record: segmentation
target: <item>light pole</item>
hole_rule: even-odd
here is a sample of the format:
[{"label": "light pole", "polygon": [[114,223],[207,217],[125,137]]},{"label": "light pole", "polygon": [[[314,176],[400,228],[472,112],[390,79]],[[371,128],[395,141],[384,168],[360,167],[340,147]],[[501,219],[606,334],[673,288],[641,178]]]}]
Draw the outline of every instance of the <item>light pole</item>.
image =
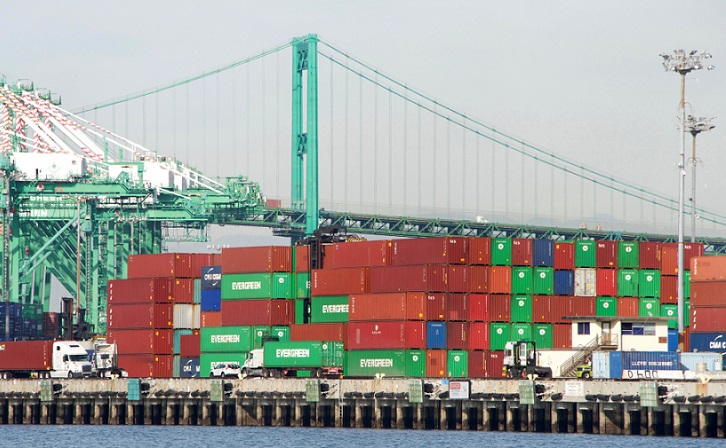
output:
[{"label": "light pole", "polygon": [[691,242],[696,242],[696,220],[697,216],[696,205],[696,167],[698,163],[698,159],[696,157],[696,138],[699,133],[708,131],[714,128],[716,126],[711,124],[711,120],[715,117],[695,117],[691,115],[687,116],[686,129],[692,134],[692,156],[690,160],[691,161],[692,179],[692,187],[691,204],[692,208],[691,213]]},{"label": "light pole", "polygon": [[[681,97],[679,106],[681,123],[681,139],[680,160],[678,165],[679,173],[679,196],[678,219],[678,302],[678,316],[679,350],[682,351],[684,340],[684,253],[683,241],[684,219],[685,173],[685,132],[685,76],[692,71],[704,68],[701,60],[711,58],[709,53],[695,50],[688,53],[680,49],[671,54],[659,54],[663,59],[662,65],[666,71],[673,71],[681,74]],[[714,67],[709,65],[709,70]]]}]

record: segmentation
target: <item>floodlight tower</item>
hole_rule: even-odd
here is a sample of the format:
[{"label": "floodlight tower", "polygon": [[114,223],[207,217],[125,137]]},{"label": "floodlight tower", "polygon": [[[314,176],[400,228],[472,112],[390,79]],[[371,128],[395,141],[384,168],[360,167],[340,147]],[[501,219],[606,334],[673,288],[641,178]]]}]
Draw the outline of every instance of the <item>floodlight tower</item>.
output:
[{"label": "floodlight tower", "polygon": [[692,183],[691,204],[691,242],[696,242],[696,220],[697,216],[696,205],[696,167],[699,162],[696,156],[696,138],[699,133],[708,131],[714,128],[716,126],[711,124],[711,120],[716,117],[695,117],[692,115],[688,115],[686,122],[686,128],[692,136],[692,156],[690,160],[691,164]]}]

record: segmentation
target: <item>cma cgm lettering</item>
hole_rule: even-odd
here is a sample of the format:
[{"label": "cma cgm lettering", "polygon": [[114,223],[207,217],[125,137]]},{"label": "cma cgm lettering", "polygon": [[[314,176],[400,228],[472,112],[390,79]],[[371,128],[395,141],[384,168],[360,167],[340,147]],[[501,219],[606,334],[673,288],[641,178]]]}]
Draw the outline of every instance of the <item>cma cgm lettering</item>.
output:
[{"label": "cma cgm lettering", "polygon": [[240,335],[232,334],[228,335],[212,335],[211,338],[211,343],[239,343],[240,341]]},{"label": "cma cgm lettering", "polygon": [[322,313],[348,313],[349,311],[349,305],[345,304],[340,304],[342,305],[323,305],[322,308]]},{"label": "cma cgm lettering", "polygon": [[205,273],[202,278],[206,281],[221,281],[221,277],[222,279],[221,273]]},{"label": "cma cgm lettering", "polygon": [[393,367],[393,359],[389,358],[382,359],[360,359],[360,367],[364,368],[379,367]]},{"label": "cma cgm lettering", "polygon": [[310,349],[276,349],[276,358],[310,358]]},{"label": "cma cgm lettering", "polygon": [[231,287],[232,290],[258,290],[262,288],[261,282],[257,281],[248,281],[244,282],[232,282]]}]

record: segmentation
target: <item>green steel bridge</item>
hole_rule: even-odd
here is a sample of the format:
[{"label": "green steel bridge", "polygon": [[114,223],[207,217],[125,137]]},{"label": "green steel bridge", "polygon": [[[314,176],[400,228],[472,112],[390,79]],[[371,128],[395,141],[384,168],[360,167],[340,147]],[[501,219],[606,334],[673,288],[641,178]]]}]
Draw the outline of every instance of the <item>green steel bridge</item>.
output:
[{"label": "green steel bridge", "polygon": [[[271,228],[274,235],[296,239],[312,234],[320,225],[342,227],[355,234],[401,237],[432,236],[508,236],[568,240],[582,238],[622,240],[676,241],[674,235],[516,224],[469,219],[464,220],[405,217],[389,213],[340,212],[323,209],[318,194],[324,176],[319,167],[318,148],[321,138],[318,120],[319,57],[382,90],[391,102],[395,98],[456,128],[566,174],[616,193],[672,212],[675,207],[673,200],[578,165],[500,132],[419,93],[378,71],[364,72],[365,64],[327,44],[327,52],[318,52],[319,39],[310,34],[230,66],[160,88],[72,112],[62,109],[60,98],[25,81],[12,84],[0,79],[0,168],[3,184],[1,197],[3,245],[2,297],[6,300],[50,305],[51,277],[55,277],[87,310],[90,321],[100,333],[105,331],[106,284],[109,279],[125,277],[127,258],[130,254],[159,252],[171,241],[207,241],[209,225],[233,225]],[[291,137],[289,143],[290,207],[266,199],[262,185],[246,176],[208,176],[173,155],[165,155],[81,116],[166,92],[254,61],[292,47]],[[726,238],[700,238],[709,254],[726,253]],[[425,186],[419,176],[416,194],[403,201],[420,201]],[[724,221],[722,216],[701,211],[702,219],[718,224]],[[385,192],[376,192],[379,182],[373,179],[374,203],[385,202]],[[389,173],[388,202],[393,205],[394,176]],[[374,153],[374,164],[386,159]],[[362,68],[352,68],[351,60],[360,64]],[[255,169],[245,172],[256,178]],[[360,189],[366,188],[361,174]],[[477,189],[488,190],[477,181]]]}]

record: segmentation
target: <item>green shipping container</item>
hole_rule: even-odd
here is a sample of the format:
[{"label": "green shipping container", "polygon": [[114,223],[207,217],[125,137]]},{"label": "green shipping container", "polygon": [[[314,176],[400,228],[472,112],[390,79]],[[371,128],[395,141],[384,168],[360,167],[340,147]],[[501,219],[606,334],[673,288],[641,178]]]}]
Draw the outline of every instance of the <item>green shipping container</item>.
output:
[{"label": "green shipping container", "polygon": [[645,269],[639,271],[638,287],[639,297],[660,298],[661,292],[661,275],[659,270]]},{"label": "green shipping container", "polygon": [[526,340],[532,340],[532,324],[522,323],[513,323],[511,326],[511,341]]},{"label": "green shipping container", "polygon": [[636,241],[619,241],[618,260],[618,268],[630,268],[637,269],[639,266],[639,243]]},{"label": "green shipping container", "polygon": [[644,317],[660,317],[661,307],[659,299],[655,298],[639,298],[639,316]]},{"label": "green shipping container", "polygon": [[222,300],[239,299],[259,299],[276,298],[289,299],[293,298],[294,278],[292,273],[251,273],[249,274],[223,274],[221,296]]},{"label": "green shipping container", "polygon": [[406,371],[406,359],[404,350],[356,350],[354,351],[347,351],[347,359],[344,371],[344,376],[349,377],[373,377],[378,374],[383,374],[389,377],[401,377],[405,375]]},{"label": "green shipping container", "polygon": [[684,271],[684,298],[690,298],[690,279],[691,275],[690,271]]},{"label": "green shipping container", "polygon": [[527,295],[516,295],[511,297],[511,317],[510,322],[515,323],[531,323],[533,319],[533,310],[532,297]]},{"label": "green shipping container", "polygon": [[[43,319],[43,304],[38,304],[32,303],[30,304],[22,304],[22,319]],[[2,323],[4,326],[4,321]]]},{"label": "green shipping container", "polygon": [[295,298],[305,298],[310,297],[310,289],[311,285],[310,280],[310,273],[299,273],[295,274]]},{"label": "green shipping container", "polygon": [[634,269],[621,269],[618,273],[618,297],[638,297],[638,271]]},{"label": "green shipping container", "polygon": [[510,238],[502,237],[492,238],[491,245],[491,265],[496,266],[510,266],[512,262],[512,242]]},{"label": "green shipping container", "polygon": [[263,347],[263,338],[267,338],[270,337],[271,327],[269,326],[252,326],[253,348],[256,349]]},{"label": "green shipping container", "polygon": [[601,296],[596,298],[596,316],[603,317],[612,317],[617,316],[617,298],[611,297]]},{"label": "green shipping container", "polygon": [[272,368],[284,368],[289,367],[308,368],[323,367],[322,346],[323,342],[313,341],[301,341],[299,342],[269,342],[265,344],[263,355],[263,360],[265,367]]},{"label": "green shipping container", "polygon": [[690,307],[690,299],[686,299],[688,300],[684,300],[684,327],[689,327],[690,325],[691,318]]},{"label": "green shipping container", "polygon": [[464,378],[468,377],[468,353],[464,350],[449,350],[447,354],[447,377],[454,378]]},{"label": "green shipping container", "polygon": [[310,316],[311,312],[309,302],[310,304],[310,299],[295,299],[295,324],[301,324],[310,322]]},{"label": "green shipping container", "polygon": [[533,324],[533,339],[538,349],[549,349],[553,348],[553,333],[552,324]]},{"label": "green shipping container", "polygon": [[551,267],[543,267],[535,267],[533,271],[533,295],[554,295],[554,269]]},{"label": "green shipping container", "polygon": [[290,330],[289,326],[273,326],[271,328],[270,337],[277,337],[279,341],[284,341],[282,342],[290,341]]},{"label": "green shipping container", "polygon": [[180,378],[181,366],[181,359],[180,355],[174,355],[173,358],[173,370],[172,377],[175,378]]},{"label": "green shipping container", "polygon": [[490,325],[490,350],[504,350],[505,344],[511,340],[510,336],[511,332],[511,325],[508,323],[496,323],[492,322]]},{"label": "green shipping container", "polygon": [[337,341],[324,341],[321,346],[322,354],[323,366],[329,367],[333,366],[338,367],[343,367],[344,349],[343,342]]},{"label": "green shipping container", "polygon": [[405,355],[405,377],[426,377],[426,350],[406,350]]},{"label": "green shipping container", "polygon": [[593,240],[575,240],[575,267],[582,268],[591,268],[596,267],[596,242]]},{"label": "green shipping container", "polygon": [[347,295],[345,296],[324,296],[311,298],[311,323],[331,323],[348,322],[348,315],[349,299]]},{"label": "green shipping container", "polygon": [[202,327],[200,330],[200,347],[202,353],[218,353],[241,352],[247,352],[252,349],[252,331],[250,326],[223,326],[221,327]]},{"label": "green shipping container", "polygon": [[511,294],[531,294],[533,287],[533,274],[532,267],[528,267],[516,266],[511,269],[512,274],[511,287]]},{"label": "green shipping container", "polygon": [[243,365],[246,358],[246,352],[244,353],[201,353],[200,360],[200,377],[206,378],[210,377],[210,373],[214,366],[219,363],[237,363],[241,366]]},{"label": "green shipping container", "polygon": [[668,329],[678,329],[678,309],[677,305],[673,304],[662,304],[661,307],[661,317],[671,318],[675,318],[668,321]]}]

